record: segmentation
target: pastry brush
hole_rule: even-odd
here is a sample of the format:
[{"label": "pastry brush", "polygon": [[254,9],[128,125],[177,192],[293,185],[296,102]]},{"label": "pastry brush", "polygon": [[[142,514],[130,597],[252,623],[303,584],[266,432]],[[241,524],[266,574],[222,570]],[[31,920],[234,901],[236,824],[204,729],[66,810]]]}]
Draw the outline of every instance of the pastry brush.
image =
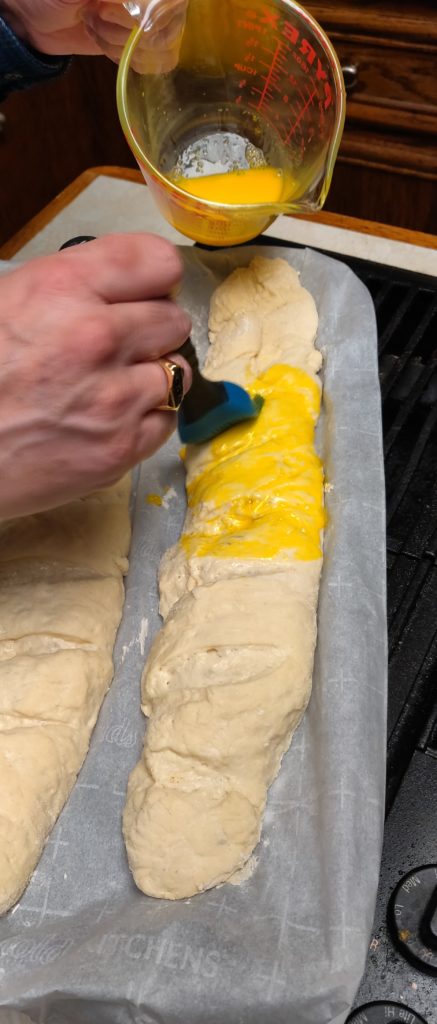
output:
[{"label": "pastry brush", "polygon": [[257,417],[264,403],[264,399],[258,395],[253,398],[240,386],[232,382],[207,380],[200,372],[196,351],[190,338],[177,350],[188,362],[192,371],[192,386],[184,398],[178,414],[178,429],[181,440],[185,443],[196,444],[208,441],[234,425]]},{"label": "pastry brush", "polygon": [[[234,383],[225,381],[212,381],[203,377],[200,371],[196,351],[190,338],[177,350],[188,362],[192,371],[192,386],[184,398],[178,414],[178,432],[183,443],[198,444],[208,441],[234,425],[257,417],[264,403],[264,399],[258,395],[253,398],[240,386]],[[94,240],[94,236],[79,236],[64,243],[62,249]]]}]

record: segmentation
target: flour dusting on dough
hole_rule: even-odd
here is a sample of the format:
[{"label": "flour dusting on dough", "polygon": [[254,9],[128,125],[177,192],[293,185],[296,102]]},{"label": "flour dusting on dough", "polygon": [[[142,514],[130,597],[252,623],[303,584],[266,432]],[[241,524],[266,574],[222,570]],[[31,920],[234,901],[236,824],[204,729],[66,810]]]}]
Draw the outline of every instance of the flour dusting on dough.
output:
[{"label": "flour dusting on dough", "polygon": [[145,651],[145,643],[148,636],[149,628],[149,623],[147,618],[142,618],[141,623],[140,632],[138,637],[138,641],[140,648],[141,655],[144,655]]},{"label": "flour dusting on dough", "polygon": [[235,872],[227,881],[230,884],[235,886],[240,885],[249,880],[252,876],[257,866],[259,858],[253,855],[252,855],[241,869]]}]

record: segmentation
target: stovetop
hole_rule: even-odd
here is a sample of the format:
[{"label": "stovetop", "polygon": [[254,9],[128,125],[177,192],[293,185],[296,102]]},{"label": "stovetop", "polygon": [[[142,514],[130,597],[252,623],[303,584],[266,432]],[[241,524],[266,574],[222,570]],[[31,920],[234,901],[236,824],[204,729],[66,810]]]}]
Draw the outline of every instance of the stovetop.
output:
[{"label": "stovetop", "polygon": [[387,537],[389,666],[386,825],[376,914],[366,969],[350,1020],[357,1024],[381,1024],[386,1021],[437,1024],[437,526],[437,279],[351,259],[349,263],[370,290],[375,304],[378,327],[380,376],[382,399],[387,501]]},{"label": "stovetop", "polygon": [[437,279],[348,257],[341,257],[367,286],[373,298],[377,319],[386,478],[389,666],[386,822],[380,880],[374,925],[364,977],[349,1020],[351,1024],[437,1024],[437,428]]},{"label": "stovetop", "polygon": [[[365,972],[349,1022],[355,1024],[437,1024],[437,428],[437,279],[419,274],[328,252],[324,254],[348,264],[371,292],[377,316],[386,477],[389,661],[386,825],[374,927]],[[290,246],[290,243],[262,235],[251,244]]]}]

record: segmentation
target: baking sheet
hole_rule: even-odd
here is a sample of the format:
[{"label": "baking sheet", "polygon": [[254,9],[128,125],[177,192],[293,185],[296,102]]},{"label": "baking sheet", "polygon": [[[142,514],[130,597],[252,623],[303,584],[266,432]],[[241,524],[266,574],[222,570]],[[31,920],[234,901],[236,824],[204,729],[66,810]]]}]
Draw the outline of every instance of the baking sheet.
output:
[{"label": "baking sheet", "polygon": [[[344,1024],[363,971],[371,929],[378,878],[383,827],[386,691],[385,510],[376,332],[373,307],[368,291],[345,265],[311,251],[261,247],[210,253],[182,247],[186,271],[182,300],[193,316],[193,337],[200,351],[205,343],[209,299],[215,287],[236,265],[247,264],[254,254],[287,258],[316,299],[320,320],[318,343],[324,354],[324,403],[317,439],[329,486],[326,496],[328,520],[319,608],[319,632],[312,701],[270,793],[254,875],[240,887],[228,885],[179,903],[148,899],[137,891],[129,875],[120,828],[127,778],[141,752],[145,723],[139,708],[139,678],[151,639],[158,628],[156,572],[162,553],[178,538],[185,514],[184,479],[176,438],[142,468],[138,486],[125,610],[115,650],[116,674],[93,737],[90,752],[75,789],[56,826],[29,887],[19,904],[0,923],[0,1006],[25,1010],[35,1021],[56,1024],[302,1024]],[[162,508],[146,502],[150,493],[165,495]]]}]

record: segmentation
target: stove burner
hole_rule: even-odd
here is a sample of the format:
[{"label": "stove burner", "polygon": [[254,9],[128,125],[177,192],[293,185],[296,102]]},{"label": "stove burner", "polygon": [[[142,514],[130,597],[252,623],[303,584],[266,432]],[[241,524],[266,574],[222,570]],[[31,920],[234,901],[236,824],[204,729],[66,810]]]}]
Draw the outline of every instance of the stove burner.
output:
[{"label": "stove burner", "polygon": [[431,974],[437,974],[437,865],[429,865],[410,872],[403,877],[391,897],[388,909],[388,926],[395,944],[404,957],[420,971]]},{"label": "stove burner", "polygon": [[379,1001],[366,1004],[360,1007],[351,1014],[347,1019],[346,1024],[426,1024],[424,1018],[403,1004],[389,1001]]}]

